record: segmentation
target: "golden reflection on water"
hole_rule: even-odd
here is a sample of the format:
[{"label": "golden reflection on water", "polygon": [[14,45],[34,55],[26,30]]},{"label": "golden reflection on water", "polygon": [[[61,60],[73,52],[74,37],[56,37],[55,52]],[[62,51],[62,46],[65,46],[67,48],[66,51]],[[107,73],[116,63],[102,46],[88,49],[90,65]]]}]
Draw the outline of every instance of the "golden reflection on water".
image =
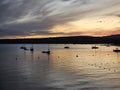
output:
[{"label": "golden reflection on water", "polygon": [[57,50],[53,51],[53,53],[50,58],[51,58],[52,64],[56,69],[61,69],[71,71],[77,71],[78,74],[81,71],[79,70],[83,70],[87,72],[89,71],[95,74],[96,74],[96,69],[98,73],[99,72],[106,73],[108,72],[111,73],[115,73],[120,72],[120,59],[119,55],[120,55],[119,53],[115,53],[111,51],[106,51],[96,50],[96,51],[94,50],[82,51],[80,49],[76,50]]},{"label": "golden reflection on water", "polygon": [[[113,89],[109,87],[115,87],[119,90],[120,76],[120,53],[113,53],[111,49],[109,50],[101,50],[99,49],[95,51],[96,50],[82,50],[78,49],[76,50],[72,49],[74,50],[57,50],[53,51],[53,52],[50,58],[52,63],[53,69],[54,67],[57,71],[62,70],[68,76],[72,76],[76,78],[77,79],[71,80],[74,81],[74,80],[78,83],[85,82],[83,81],[92,82],[93,81],[97,88],[98,87],[108,87],[110,88],[104,90],[108,90]],[[114,83],[111,83],[112,82]]]}]

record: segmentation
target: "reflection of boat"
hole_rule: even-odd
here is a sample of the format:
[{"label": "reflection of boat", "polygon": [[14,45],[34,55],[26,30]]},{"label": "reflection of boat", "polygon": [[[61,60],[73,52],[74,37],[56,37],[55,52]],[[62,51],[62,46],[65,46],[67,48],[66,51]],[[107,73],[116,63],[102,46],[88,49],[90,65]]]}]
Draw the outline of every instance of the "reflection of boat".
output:
[{"label": "reflection of boat", "polygon": [[117,48],[112,51],[114,52],[120,52],[120,49]]},{"label": "reflection of boat", "polygon": [[94,46],[92,46],[92,49],[98,49],[100,47]]},{"label": "reflection of boat", "polygon": [[63,47],[66,49],[67,49],[71,48],[68,46]]}]

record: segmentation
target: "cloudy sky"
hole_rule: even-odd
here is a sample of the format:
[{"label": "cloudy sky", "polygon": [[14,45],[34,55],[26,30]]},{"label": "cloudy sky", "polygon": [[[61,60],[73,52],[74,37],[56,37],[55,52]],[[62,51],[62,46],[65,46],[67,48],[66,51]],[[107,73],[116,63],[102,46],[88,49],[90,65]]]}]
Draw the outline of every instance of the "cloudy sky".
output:
[{"label": "cloudy sky", "polygon": [[94,36],[101,36],[115,34],[120,34],[120,0],[0,0],[0,38],[35,38],[50,37],[69,36],[81,36],[85,35]]}]

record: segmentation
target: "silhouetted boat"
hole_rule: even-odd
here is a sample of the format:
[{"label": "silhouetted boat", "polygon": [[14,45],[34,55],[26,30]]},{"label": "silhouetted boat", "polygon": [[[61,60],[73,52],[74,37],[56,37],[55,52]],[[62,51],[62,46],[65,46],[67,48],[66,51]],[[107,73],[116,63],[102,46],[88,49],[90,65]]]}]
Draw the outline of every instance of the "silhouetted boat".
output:
[{"label": "silhouetted boat", "polygon": [[[24,43],[23,46],[19,47],[21,48],[19,49],[28,50],[25,45]],[[24,37],[24,39],[25,39],[25,38]]]},{"label": "silhouetted boat", "polygon": [[49,48],[49,44],[48,46],[48,50],[46,51],[42,51],[42,53],[50,54],[51,52]]},{"label": "silhouetted boat", "polygon": [[42,51],[42,53],[50,54],[50,50],[46,51]]},{"label": "silhouetted boat", "polygon": [[34,51],[34,49],[32,48],[30,48],[30,51]]},{"label": "silhouetted boat", "polygon": [[71,48],[68,46],[63,47],[66,49],[67,49]]},{"label": "silhouetted boat", "polygon": [[28,50],[25,46],[21,46],[20,49],[27,50]]},{"label": "silhouetted boat", "polygon": [[112,51],[114,52],[120,52],[120,49],[117,48]]},{"label": "silhouetted boat", "polygon": [[30,49],[31,52],[35,51],[34,50],[33,45],[32,46]]},{"label": "silhouetted boat", "polygon": [[100,47],[94,46],[92,46],[92,49],[98,49]]},{"label": "silhouetted boat", "polygon": [[24,49],[26,47],[22,46],[21,45],[20,49]]}]

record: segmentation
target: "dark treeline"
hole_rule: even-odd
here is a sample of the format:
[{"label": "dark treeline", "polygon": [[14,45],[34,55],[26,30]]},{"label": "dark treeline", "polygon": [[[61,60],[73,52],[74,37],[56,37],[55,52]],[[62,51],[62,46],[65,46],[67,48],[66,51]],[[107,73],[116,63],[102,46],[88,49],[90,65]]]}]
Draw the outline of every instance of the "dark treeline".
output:
[{"label": "dark treeline", "polygon": [[98,37],[84,36],[79,36],[65,37],[48,38],[44,38],[40,39],[36,38],[37,39],[2,39],[0,40],[0,44],[24,44],[22,43],[31,44],[103,44],[101,43],[109,44],[113,44],[120,45],[120,35],[110,35],[112,36]]}]

